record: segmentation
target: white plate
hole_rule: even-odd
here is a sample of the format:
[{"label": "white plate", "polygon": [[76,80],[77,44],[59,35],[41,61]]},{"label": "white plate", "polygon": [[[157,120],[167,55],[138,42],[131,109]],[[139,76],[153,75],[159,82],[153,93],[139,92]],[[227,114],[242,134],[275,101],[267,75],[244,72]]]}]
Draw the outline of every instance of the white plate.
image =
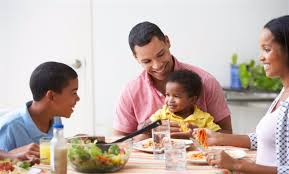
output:
[{"label": "white plate", "polygon": [[[225,149],[224,151],[228,154],[233,158],[238,159],[240,159],[246,156],[246,152],[244,150],[240,149]],[[193,159],[191,156],[192,154],[201,153],[201,151],[191,151],[187,153],[187,161],[192,162],[190,163],[203,164],[207,164],[206,157],[205,157],[201,159]]]},{"label": "white plate", "polygon": [[230,150],[235,149],[239,150],[248,151],[249,149],[248,148],[244,148],[231,146],[209,146],[209,148],[208,146],[209,150]]},{"label": "white plate", "polygon": [[246,152],[244,150],[238,149],[228,149],[224,151],[231,156],[231,157],[236,159],[240,159],[246,156]]},{"label": "white plate", "polygon": [[[133,147],[134,149],[139,150],[144,152],[148,152],[153,153],[153,146],[145,147],[142,146],[150,141],[152,141],[152,138],[149,138],[135,143],[134,142]],[[183,141],[189,148],[189,144],[190,145],[193,143],[192,140],[182,139],[171,139],[171,141],[177,142],[179,141]]]},{"label": "white plate", "polygon": [[200,151],[191,151],[187,152],[187,161],[192,163],[199,164],[207,164],[206,157],[204,156],[205,157],[200,159],[194,158],[192,158],[191,155],[199,153],[203,153]]}]

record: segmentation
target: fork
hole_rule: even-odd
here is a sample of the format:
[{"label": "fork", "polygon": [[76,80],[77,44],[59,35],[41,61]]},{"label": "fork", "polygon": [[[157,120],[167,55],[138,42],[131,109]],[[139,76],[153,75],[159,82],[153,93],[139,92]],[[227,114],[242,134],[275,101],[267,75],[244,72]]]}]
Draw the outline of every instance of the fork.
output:
[{"label": "fork", "polygon": [[207,149],[204,148],[196,139],[192,138],[189,139],[192,140],[196,147],[204,153],[207,153]]}]

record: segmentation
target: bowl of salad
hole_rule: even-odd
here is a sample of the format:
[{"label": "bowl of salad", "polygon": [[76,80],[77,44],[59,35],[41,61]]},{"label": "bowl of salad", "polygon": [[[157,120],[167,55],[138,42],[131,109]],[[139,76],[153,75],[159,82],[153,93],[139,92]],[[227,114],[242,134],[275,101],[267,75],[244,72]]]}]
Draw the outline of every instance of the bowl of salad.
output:
[{"label": "bowl of salad", "polygon": [[104,172],[114,172],[119,170],[123,168],[127,162],[129,158],[132,147],[132,139],[123,142],[117,143],[102,143],[98,141],[98,137],[88,136],[82,136],[80,137],[76,137],[68,139],[68,162],[76,171],[81,172],[87,173]]}]

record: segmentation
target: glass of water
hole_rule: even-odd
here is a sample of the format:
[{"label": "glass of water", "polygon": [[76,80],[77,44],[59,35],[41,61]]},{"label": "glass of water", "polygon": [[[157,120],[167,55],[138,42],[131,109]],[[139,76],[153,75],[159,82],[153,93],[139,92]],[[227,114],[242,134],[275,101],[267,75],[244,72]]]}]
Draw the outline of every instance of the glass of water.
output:
[{"label": "glass of water", "polygon": [[153,129],[152,130],[153,148],[153,150],[154,158],[159,160],[164,159],[164,149],[165,143],[169,141],[170,143],[170,124],[169,120],[162,120],[162,125]]},{"label": "glass of water", "polygon": [[184,141],[176,141],[178,142],[174,142],[169,146],[165,146],[165,161],[166,169],[169,170],[179,171],[186,170],[186,146]]}]

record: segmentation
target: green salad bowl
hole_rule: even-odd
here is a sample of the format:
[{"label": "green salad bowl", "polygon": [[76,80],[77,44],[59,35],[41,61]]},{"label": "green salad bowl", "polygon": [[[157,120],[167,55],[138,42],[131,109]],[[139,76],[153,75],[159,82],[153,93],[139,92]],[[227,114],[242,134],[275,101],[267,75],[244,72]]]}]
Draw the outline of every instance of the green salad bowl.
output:
[{"label": "green salad bowl", "polygon": [[129,158],[131,152],[132,146],[132,140],[130,139],[126,141],[118,143],[97,143],[97,137],[89,136],[83,136],[79,137],[73,137],[68,140],[68,159],[69,165],[71,165],[76,171],[85,173],[89,173],[102,172],[100,173],[109,172],[114,172],[119,170],[123,168],[127,162]]}]

